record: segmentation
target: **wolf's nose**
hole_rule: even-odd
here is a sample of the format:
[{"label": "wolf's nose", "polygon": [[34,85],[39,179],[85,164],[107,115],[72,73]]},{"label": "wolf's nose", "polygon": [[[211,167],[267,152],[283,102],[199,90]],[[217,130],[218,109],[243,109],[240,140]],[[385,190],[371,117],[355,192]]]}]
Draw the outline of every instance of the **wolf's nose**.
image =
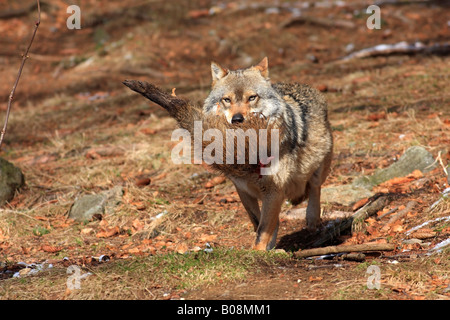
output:
[{"label": "wolf's nose", "polygon": [[234,115],[233,116],[231,120],[232,123],[242,123],[244,120],[244,116],[240,113],[238,113]]}]

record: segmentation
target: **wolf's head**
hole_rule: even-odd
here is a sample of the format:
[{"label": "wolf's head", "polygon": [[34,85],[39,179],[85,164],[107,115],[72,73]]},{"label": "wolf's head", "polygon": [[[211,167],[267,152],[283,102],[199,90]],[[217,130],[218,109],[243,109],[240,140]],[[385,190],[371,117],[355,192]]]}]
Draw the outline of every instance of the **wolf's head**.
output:
[{"label": "wolf's head", "polygon": [[273,88],[268,77],[268,61],[265,57],[258,65],[244,69],[232,71],[223,68],[215,62],[211,63],[212,79],[212,89],[204,104],[204,112],[208,113],[213,112],[217,114],[221,113],[225,115],[229,123],[242,123],[248,117],[253,115],[268,118],[276,117],[279,113],[282,105],[282,100]]}]

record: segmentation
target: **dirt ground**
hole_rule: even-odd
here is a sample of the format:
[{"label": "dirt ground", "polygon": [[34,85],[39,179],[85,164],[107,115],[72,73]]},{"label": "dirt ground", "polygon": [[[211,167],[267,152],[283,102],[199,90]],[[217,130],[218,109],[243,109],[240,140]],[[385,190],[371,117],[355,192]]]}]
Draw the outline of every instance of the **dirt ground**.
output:
[{"label": "dirt ground", "polygon": [[[14,98],[9,125],[0,156],[22,169],[27,184],[0,211],[0,299],[285,299],[450,299],[450,262],[448,248],[431,254],[430,249],[450,236],[450,203],[446,198],[433,207],[449,184],[447,168],[450,158],[449,30],[449,6],[447,1],[385,2],[381,4],[381,29],[367,29],[369,1],[324,1],[316,2],[262,1],[82,1],[42,0],[41,21]],[[395,243],[395,250],[369,253],[363,262],[318,258],[297,259],[292,252],[306,248],[303,219],[281,219],[276,252],[263,255],[250,251],[255,234],[233,185],[202,165],[175,165],[171,160],[171,135],[177,124],[164,110],[123,86],[124,79],[145,80],[185,98],[200,102],[207,96],[211,81],[210,64],[213,60],[230,69],[251,66],[268,56],[271,81],[307,83],[323,92],[328,103],[335,144],[332,170],[323,187],[350,184],[354,179],[393,164],[411,146],[424,146],[436,160],[436,169],[376,186],[374,192],[393,195],[378,217],[413,200],[418,204],[393,225],[387,225],[390,215],[382,219],[370,218],[365,221],[366,232],[343,233],[325,245],[343,245],[369,243]],[[0,0],[0,96],[2,120],[23,53],[29,41],[38,12],[32,1]],[[124,193],[118,205],[91,221],[77,222],[66,217],[75,200],[87,194],[96,194],[120,185]],[[395,44],[403,41],[442,48],[428,53],[395,53],[343,59],[352,53],[381,44]],[[68,289],[66,269],[73,264],[92,274],[81,281],[81,289]],[[81,29],[67,29],[67,6],[73,4],[81,6]],[[325,212],[357,210],[357,206],[332,201],[322,204]],[[378,266],[381,289],[370,289],[368,267]],[[409,229],[434,219],[417,237],[408,236]],[[53,266],[32,274],[38,264]],[[291,209],[291,204],[284,204],[283,211]]]}]

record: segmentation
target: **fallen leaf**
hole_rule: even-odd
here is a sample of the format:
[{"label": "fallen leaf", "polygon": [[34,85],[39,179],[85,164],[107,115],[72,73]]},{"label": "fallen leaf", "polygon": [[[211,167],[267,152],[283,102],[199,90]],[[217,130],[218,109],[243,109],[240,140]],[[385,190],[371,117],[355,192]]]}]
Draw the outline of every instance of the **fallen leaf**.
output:
[{"label": "fallen leaf", "polygon": [[410,235],[410,238],[414,238],[422,240],[425,239],[431,238],[436,236],[436,232],[435,232],[432,230],[427,228],[423,228],[415,232]]},{"label": "fallen leaf", "polygon": [[34,216],[35,219],[43,221],[48,221],[49,219],[47,217],[39,216]]},{"label": "fallen leaf", "polygon": [[124,245],[120,248],[123,250],[125,250],[129,248],[132,244],[133,243],[129,243]]},{"label": "fallen leaf", "polygon": [[370,217],[365,220],[369,225],[370,226],[377,222],[378,221],[374,218]]},{"label": "fallen leaf", "polygon": [[147,177],[144,177],[136,179],[135,184],[136,186],[141,187],[149,185],[151,183],[151,179]]},{"label": "fallen leaf", "polygon": [[369,198],[366,198],[362,199],[358,201],[353,205],[352,210],[355,211],[357,210],[366,204],[369,200]]},{"label": "fallen leaf", "polygon": [[141,249],[140,249],[136,247],[136,248],[129,249],[128,252],[128,253],[136,255],[142,254],[142,253]]},{"label": "fallen leaf", "polygon": [[138,201],[136,202],[132,202],[131,205],[132,205],[138,210],[144,210],[146,208],[145,204],[146,203],[142,201]]},{"label": "fallen leaf", "polygon": [[94,229],[92,228],[83,228],[80,232],[80,234],[84,235],[88,235],[94,232]]},{"label": "fallen leaf", "polygon": [[9,239],[9,236],[5,235],[4,234],[1,228],[0,231],[0,242],[5,240]]},{"label": "fallen leaf", "polygon": [[370,114],[367,118],[367,120],[372,121],[379,121],[381,119],[386,119],[386,113],[384,112],[379,112],[381,113],[376,113]]},{"label": "fallen leaf", "polygon": [[217,185],[224,183],[226,179],[225,176],[217,176],[210,180],[205,184],[205,188],[211,188]]},{"label": "fallen leaf", "polygon": [[21,247],[23,254],[29,254],[31,250],[31,247],[22,247],[24,246]]},{"label": "fallen leaf", "polygon": [[154,177],[154,180],[157,180],[165,178],[167,176],[167,172],[164,172],[158,175],[159,176]]},{"label": "fallen leaf", "polygon": [[125,151],[121,148],[114,146],[100,146],[98,147],[90,148],[90,149],[86,151],[85,156],[86,158],[93,159],[97,159],[103,157],[111,157],[120,156],[124,155]]},{"label": "fallen leaf", "polygon": [[46,252],[53,253],[61,251],[64,248],[60,246],[58,246],[42,245],[41,247],[41,251],[42,250]]},{"label": "fallen leaf", "polygon": [[400,232],[404,231],[404,227],[402,225],[398,224],[399,225],[395,225],[392,227],[392,231],[396,232]]},{"label": "fallen leaf", "polygon": [[417,170],[415,170],[409,175],[407,176],[411,176],[415,178],[416,179],[422,178],[423,177],[423,173],[419,170],[415,169]]},{"label": "fallen leaf", "polygon": [[96,236],[98,238],[106,238],[111,237],[117,234],[119,234],[120,231],[118,226],[116,226],[114,227],[108,228],[97,233]]},{"label": "fallen leaf", "polygon": [[200,196],[196,198],[191,202],[194,204],[203,204],[204,202],[204,200],[207,196],[207,194]]},{"label": "fallen leaf", "polygon": [[[210,13],[208,9],[198,9],[194,10],[190,10],[188,13],[188,16],[193,19],[197,19],[202,17],[209,16]],[[174,95],[174,89],[172,92],[172,95]]]},{"label": "fallen leaf", "polygon": [[157,130],[155,129],[148,128],[144,128],[138,131],[147,135],[153,135],[157,133]]},{"label": "fallen leaf", "polygon": [[182,243],[181,243],[176,246],[176,252],[180,254],[182,254],[186,253],[189,249],[187,245],[188,244]]},{"label": "fallen leaf", "polygon": [[157,242],[154,245],[154,246],[156,249],[160,249],[165,246],[167,246],[167,243],[165,241],[161,240]]},{"label": "fallen leaf", "polygon": [[144,224],[138,219],[135,219],[132,224],[132,227],[136,230],[134,231],[139,231],[143,229],[144,228]]},{"label": "fallen leaf", "polygon": [[310,282],[318,281],[322,281],[323,279],[323,277],[318,277],[310,276],[309,279]]},{"label": "fallen leaf", "polygon": [[99,224],[100,227],[104,228],[108,226],[109,222],[107,221],[108,220],[102,219]]},{"label": "fallen leaf", "polygon": [[217,237],[217,235],[213,235],[203,234],[200,236],[200,240],[206,242],[213,242]]}]

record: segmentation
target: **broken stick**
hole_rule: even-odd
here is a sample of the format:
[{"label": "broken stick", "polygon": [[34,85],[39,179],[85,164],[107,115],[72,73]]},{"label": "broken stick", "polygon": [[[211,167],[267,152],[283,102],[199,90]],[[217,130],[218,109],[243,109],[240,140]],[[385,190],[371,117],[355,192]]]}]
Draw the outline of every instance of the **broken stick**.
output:
[{"label": "broken stick", "polygon": [[419,54],[442,55],[447,55],[450,50],[450,43],[437,43],[429,45],[424,44],[419,42],[413,43],[408,43],[404,41],[394,44],[381,44],[373,47],[367,48],[354,52],[349,55],[342,58],[337,63],[344,63],[350,61],[354,59],[358,59],[381,56],[386,56],[399,54],[414,55]]},{"label": "broken stick", "polygon": [[302,258],[314,256],[318,256],[328,254],[336,253],[355,252],[380,251],[391,251],[395,249],[395,244],[389,243],[369,243],[365,244],[350,245],[334,246],[330,246],[326,247],[303,250],[297,252],[293,255],[297,258]]},{"label": "broken stick", "polygon": [[353,232],[360,232],[365,229],[365,225],[364,221],[369,217],[375,214],[386,206],[390,200],[390,195],[382,195],[372,202],[359,209],[353,216],[353,220],[351,226]]},{"label": "broken stick", "polygon": [[142,95],[151,101],[159,105],[169,112],[170,116],[177,120],[178,124],[183,128],[189,130],[187,131],[192,132],[194,124],[194,121],[202,119],[202,111],[200,107],[195,106],[188,101],[177,97],[172,90],[171,94],[164,91],[154,85],[144,81],[132,80],[126,80],[122,83],[132,90]]}]

